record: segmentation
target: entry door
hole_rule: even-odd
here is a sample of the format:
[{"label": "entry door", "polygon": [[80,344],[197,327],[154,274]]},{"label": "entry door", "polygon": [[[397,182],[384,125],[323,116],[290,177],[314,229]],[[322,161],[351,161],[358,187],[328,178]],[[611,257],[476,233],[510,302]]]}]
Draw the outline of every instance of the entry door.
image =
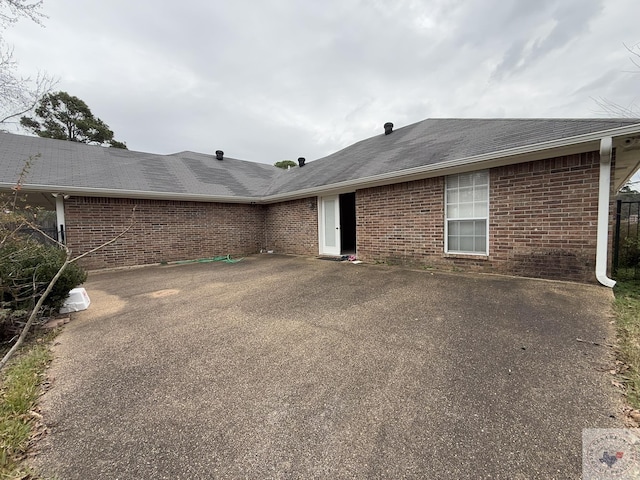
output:
[{"label": "entry door", "polygon": [[340,255],[341,251],[340,238],[340,221],[339,196],[321,197],[320,234],[320,254],[333,255]]}]

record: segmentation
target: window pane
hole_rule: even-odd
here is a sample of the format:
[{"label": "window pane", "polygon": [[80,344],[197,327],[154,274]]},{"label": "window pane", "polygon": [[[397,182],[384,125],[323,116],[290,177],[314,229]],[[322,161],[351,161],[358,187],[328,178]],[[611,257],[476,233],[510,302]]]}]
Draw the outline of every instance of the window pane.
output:
[{"label": "window pane", "polygon": [[486,253],[486,239],[485,235],[480,237],[475,237],[475,251],[479,253]]},{"label": "window pane", "polygon": [[459,196],[458,191],[459,190],[456,189],[452,190],[448,190],[447,193],[447,202],[450,203],[457,203],[459,200]]},{"label": "window pane", "polygon": [[476,172],[473,174],[474,184],[477,185],[487,185],[488,183],[488,175],[486,171],[481,171],[483,172]]},{"label": "window pane", "polygon": [[448,241],[448,249],[451,251],[459,251],[459,244],[458,237],[453,236],[449,236]]},{"label": "window pane", "polygon": [[458,210],[458,206],[456,205],[448,205],[447,208],[447,217],[450,218],[457,218],[459,217]]},{"label": "window pane", "polygon": [[474,232],[476,236],[486,236],[486,221],[475,221],[475,232]]},{"label": "window pane", "polygon": [[330,247],[336,246],[336,233],[335,226],[336,228],[335,207],[335,200],[324,200],[325,218],[324,230],[325,238],[325,246]]},{"label": "window pane", "polygon": [[467,252],[473,252],[474,250],[474,237],[460,237],[460,251]]},{"label": "window pane", "polygon": [[450,236],[453,235],[459,235],[459,223],[461,222],[455,221],[451,221],[448,225],[448,232]]},{"label": "window pane", "polygon": [[460,235],[463,235],[472,236],[475,234],[475,230],[474,221],[460,221],[459,224],[460,231]]},{"label": "window pane", "polygon": [[488,187],[486,186],[479,186],[481,187],[476,187],[474,190],[474,200],[477,201],[486,201],[488,197]]},{"label": "window pane", "polygon": [[473,186],[473,175],[471,174],[461,174],[459,175],[458,176],[458,185],[460,188],[463,187],[468,187]]},{"label": "window pane", "polygon": [[459,189],[459,201],[462,202],[473,202],[474,198],[473,192],[473,188],[463,188]]},{"label": "window pane", "polygon": [[460,204],[458,208],[458,214],[457,218],[470,218],[474,216],[474,207],[473,203],[468,203],[466,204]]},{"label": "window pane", "polygon": [[476,203],[475,206],[473,216],[476,217],[484,217],[488,216],[487,213],[488,212],[487,205],[486,203],[479,203],[481,204]]}]

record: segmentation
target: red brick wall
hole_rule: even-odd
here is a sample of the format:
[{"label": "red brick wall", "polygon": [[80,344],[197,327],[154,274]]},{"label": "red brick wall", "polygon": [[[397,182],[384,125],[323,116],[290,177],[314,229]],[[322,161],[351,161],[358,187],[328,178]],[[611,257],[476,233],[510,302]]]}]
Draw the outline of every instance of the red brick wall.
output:
[{"label": "red brick wall", "polygon": [[[502,273],[592,282],[594,277],[597,222],[599,156],[597,152],[582,154],[490,169],[489,256],[444,255],[444,177],[440,177],[360,190],[356,191],[357,255],[361,260]],[[134,228],[116,243],[88,257],[83,263],[88,269],[135,265],[230,254],[241,255],[265,249],[280,253],[318,255],[318,200],[314,197],[263,206],[234,204],[72,197],[65,202],[68,244],[77,252],[82,252],[114,237],[128,225],[133,205],[137,208]]]},{"label": "red brick wall", "polygon": [[490,259],[496,269],[517,275],[587,281],[594,280],[597,227],[599,169],[599,153],[593,152],[585,154],[563,157],[493,169],[490,176]]},{"label": "red brick wall", "polygon": [[599,156],[597,152],[581,154],[490,169],[489,256],[444,255],[444,177],[360,190],[356,194],[358,257],[365,261],[378,261],[496,272],[518,275],[594,282],[598,194]]},{"label": "red brick wall", "polygon": [[265,207],[253,205],[123,199],[72,197],[65,201],[65,211],[68,244],[74,252],[81,253],[111,239],[124,230],[130,223],[133,207],[136,208],[133,228],[115,243],[87,257],[81,262],[85,267],[91,269],[137,265],[231,254],[240,255],[257,252],[263,246]]},{"label": "red brick wall", "polygon": [[365,261],[382,261],[392,263],[428,263],[440,258],[444,250],[444,177],[434,178],[360,190],[356,191],[357,257]]},{"label": "red brick wall", "polygon": [[318,255],[318,223],[317,200],[316,196],[303,199],[268,205],[266,207],[265,234],[265,248],[276,253],[283,253],[305,255]]}]

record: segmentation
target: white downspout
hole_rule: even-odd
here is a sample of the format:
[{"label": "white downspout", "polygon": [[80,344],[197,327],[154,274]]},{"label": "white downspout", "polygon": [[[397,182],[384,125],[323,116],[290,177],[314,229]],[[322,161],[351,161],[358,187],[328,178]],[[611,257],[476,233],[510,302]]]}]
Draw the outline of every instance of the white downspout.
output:
[{"label": "white downspout", "polygon": [[597,238],[596,255],[596,267],[595,272],[597,280],[603,285],[612,288],[617,282],[607,277],[608,234],[610,203],[610,186],[611,170],[612,148],[612,137],[605,137],[601,139],[600,148],[600,162],[599,185],[598,208]]},{"label": "white downspout", "polygon": [[66,232],[66,226],[64,210],[64,194],[54,194],[56,206],[56,218],[57,234],[58,238],[57,239],[60,243],[64,243]]}]

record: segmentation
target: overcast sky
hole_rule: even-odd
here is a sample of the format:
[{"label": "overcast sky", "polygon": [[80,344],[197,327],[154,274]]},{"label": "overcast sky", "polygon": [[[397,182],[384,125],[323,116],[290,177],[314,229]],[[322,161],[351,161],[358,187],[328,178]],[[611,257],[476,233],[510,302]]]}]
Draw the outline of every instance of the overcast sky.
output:
[{"label": "overcast sky", "polygon": [[633,0],[431,0],[420,1],[338,0],[309,1],[297,0],[172,1],[154,0],[45,0],[42,11],[48,16],[42,28],[25,19],[3,32],[6,41],[13,44],[23,75],[45,71],[59,78],[58,88],[83,99],[130,149],[164,154],[187,150],[209,153],[221,148],[227,156],[268,163],[303,156],[312,161],[357,141],[383,132],[383,124],[389,120],[399,127],[432,117],[606,117],[594,99],[605,98],[625,106],[640,105],[640,75],[624,45],[633,46],[640,42],[640,2]]}]

